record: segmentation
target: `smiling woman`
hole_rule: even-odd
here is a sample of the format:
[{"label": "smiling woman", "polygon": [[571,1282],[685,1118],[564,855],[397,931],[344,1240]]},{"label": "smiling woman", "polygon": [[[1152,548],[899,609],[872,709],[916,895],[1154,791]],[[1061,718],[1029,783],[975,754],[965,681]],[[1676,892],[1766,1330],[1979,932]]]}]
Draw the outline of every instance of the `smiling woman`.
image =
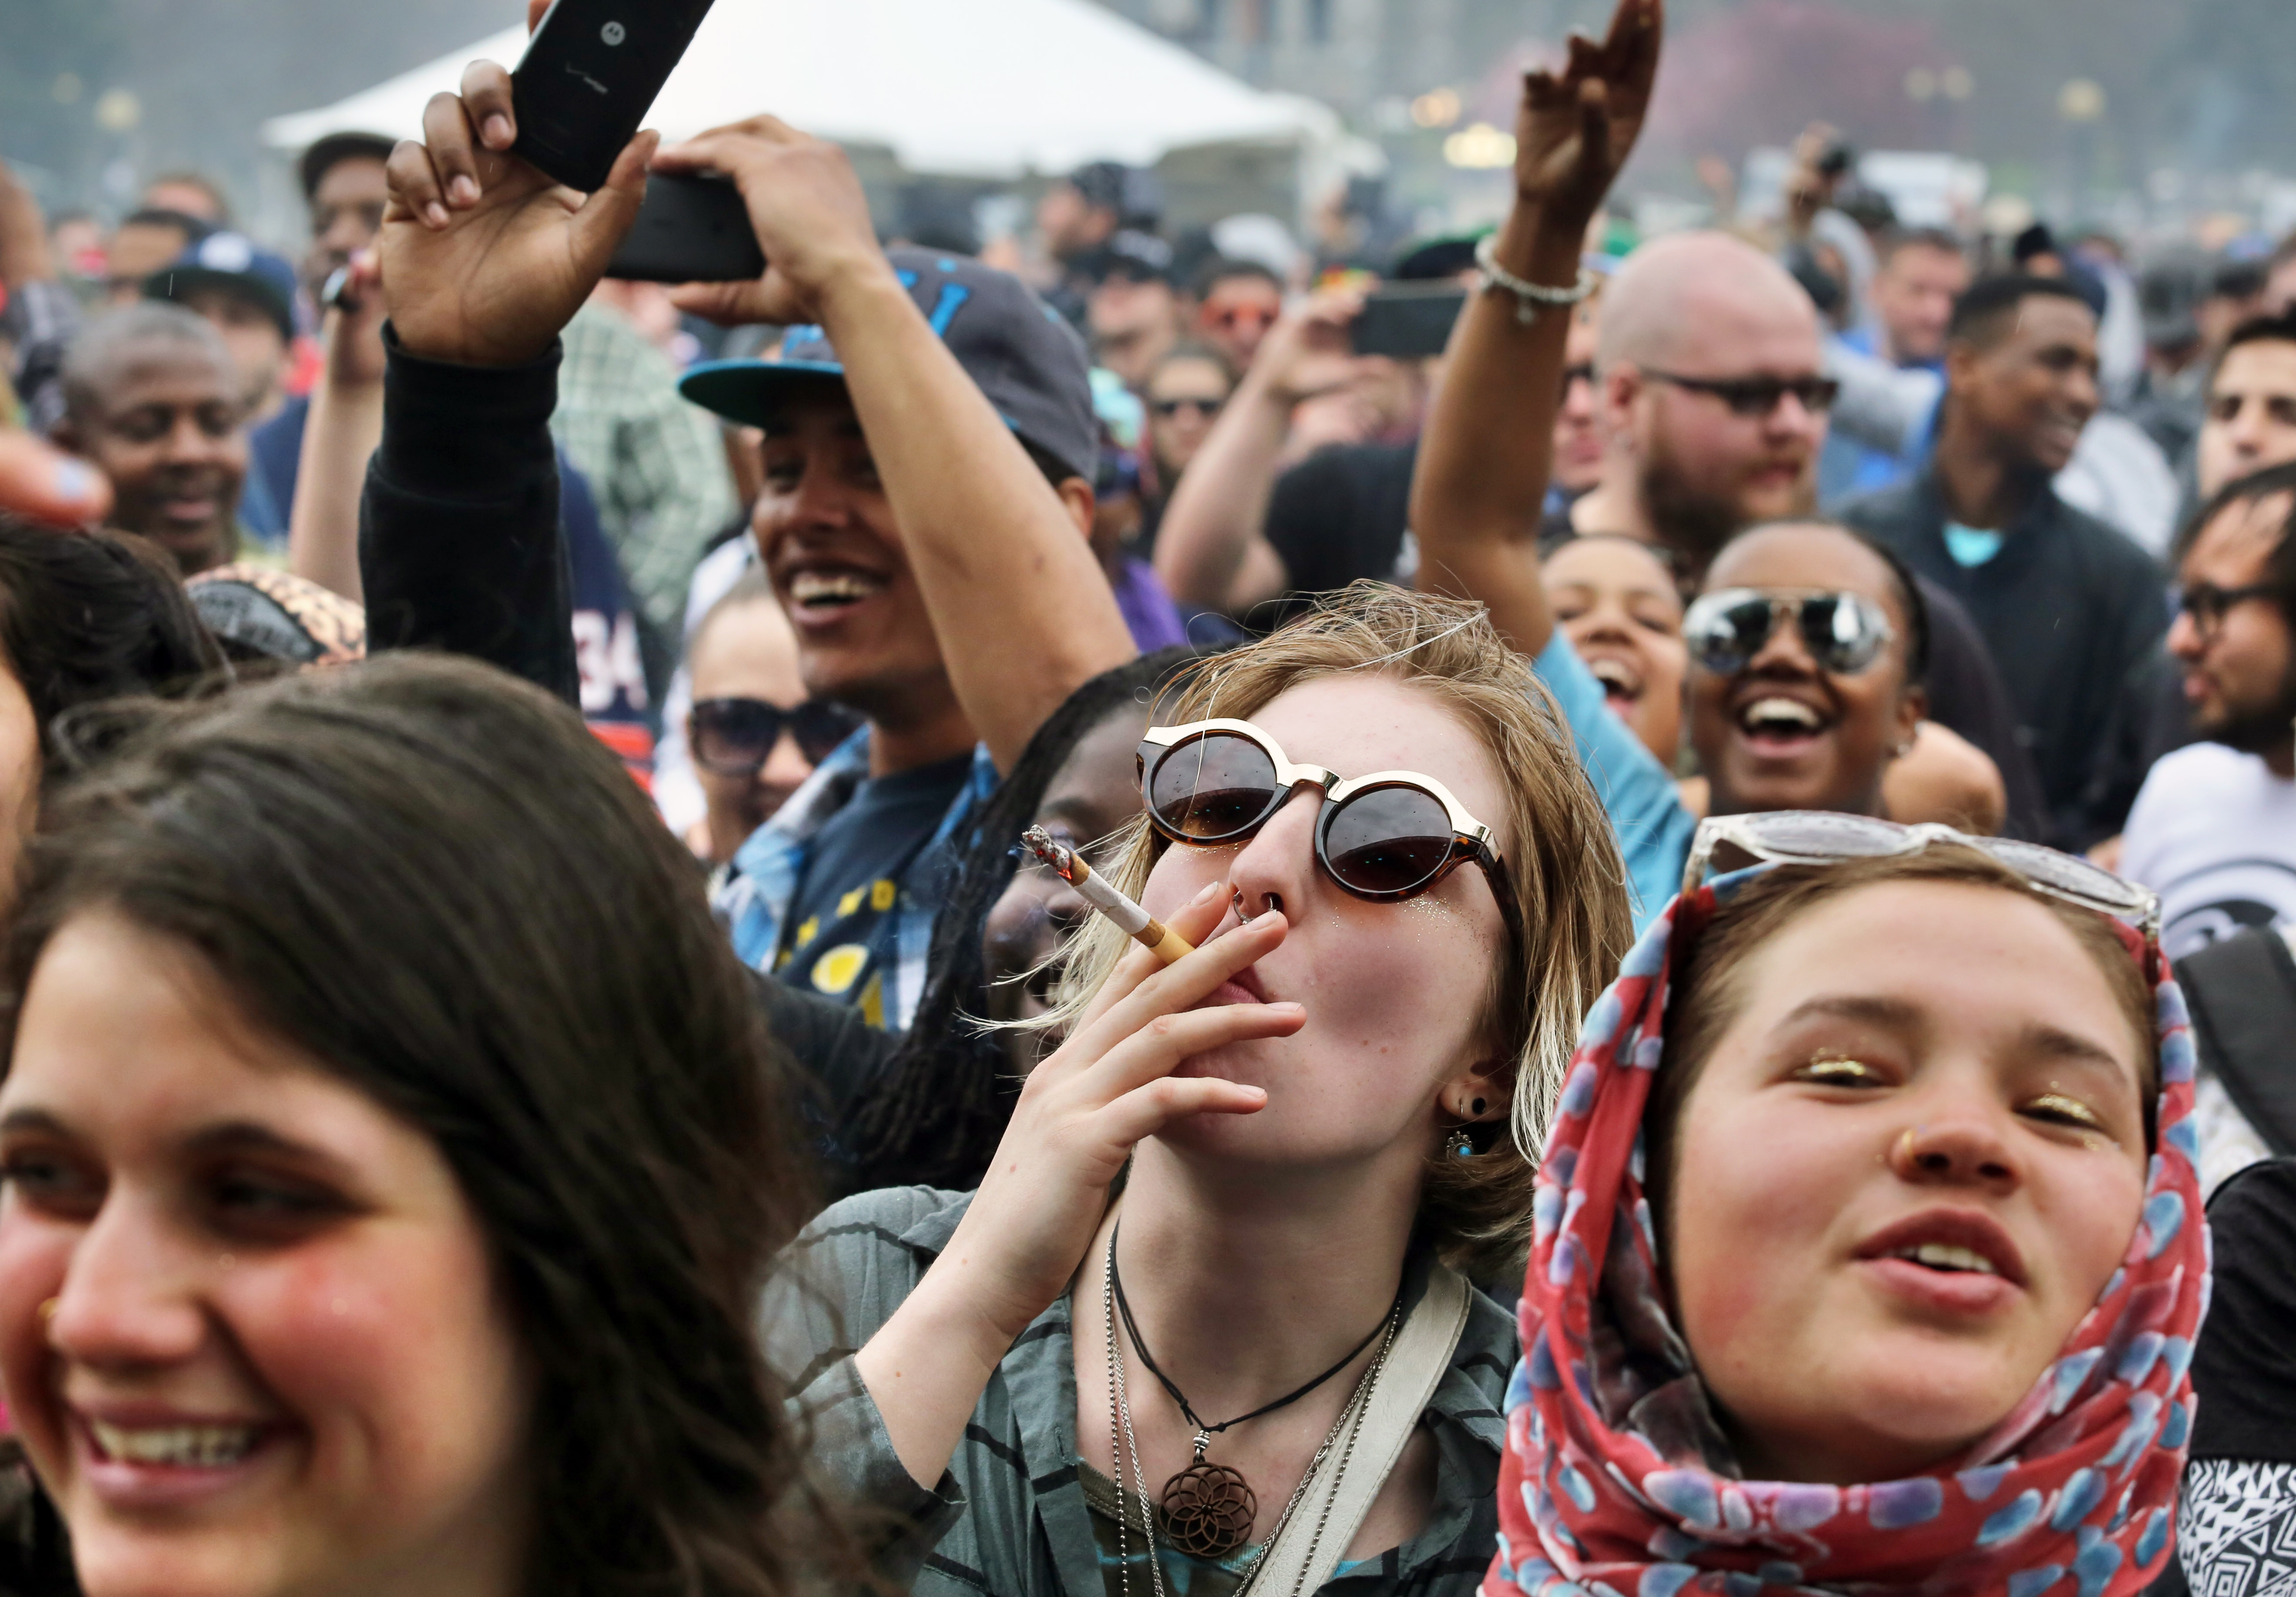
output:
[{"label": "smiling woman", "polygon": [[[2027,845],[1977,845],[1937,828],[1882,837],[1869,822],[1856,834],[1888,857],[1761,866],[1688,891],[1647,934],[1587,1021],[1541,1180],[1501,1509],[1505,1540],[1486,1590],[1781,1593],[1814,1586],[1883,1593],[1945,1590],[2112,1597],[2141,1590],[2164,1566],[2194,1401],[2185,1371],[2207,1292],[2207,1249],[2193,1162],[2192,1048],[2147,895],[2080,862]],[[1819,835],[1798,816],[1742,821],[1743,838]],[[2144,922],[2142,934],[2102,911],[2109,904]]]},{"label": "smiling woman", "polygon": [[782,1593],[838,1564],[840,1539],[808,1522],[799,1439],[758,1356],[749,1318],[765,1263],[801,1211],[800,1164],[782,1142],[774,1063],[742,973],[709,919],[690,865],[612,758],[566,707],[482,667],[412,657],[286,680],[186,712],[159,711],[45,807],[6,960],[0,1146],[0,1367],[20,1435],[68,1527],[88,1596],[267,1597],[267,1593]]}]

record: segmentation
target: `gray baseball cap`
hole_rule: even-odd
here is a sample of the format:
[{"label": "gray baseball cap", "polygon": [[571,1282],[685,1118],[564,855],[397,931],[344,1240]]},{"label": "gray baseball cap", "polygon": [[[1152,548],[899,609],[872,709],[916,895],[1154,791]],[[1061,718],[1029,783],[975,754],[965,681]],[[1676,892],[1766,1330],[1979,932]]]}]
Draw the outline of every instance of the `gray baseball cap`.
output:
[{"label": "gray baseball cap", "polygon": [[[1021,438],[1086,481],[1095,478],[1098,458],[1097,430],[1085,347],[1075,331],[1018,278],[967,257],[932,250],[897,248],[887,254],[911,297],[1002,419]],[[782,397],[806,385],[844,381],[845,369],[822,328],[807,324],[786,329],[776,358],[703,362],[691,368],[678,385],[685,397],[724,418],[748,425],[763,425]]]}]

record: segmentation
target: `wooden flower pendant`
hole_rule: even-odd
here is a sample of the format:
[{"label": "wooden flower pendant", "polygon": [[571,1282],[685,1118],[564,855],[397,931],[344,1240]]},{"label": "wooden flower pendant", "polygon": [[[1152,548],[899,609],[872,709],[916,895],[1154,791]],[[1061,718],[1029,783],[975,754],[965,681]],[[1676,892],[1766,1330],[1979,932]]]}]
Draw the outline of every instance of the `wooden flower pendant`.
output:
[{"label": "wooden flower pendant", "polygon": [[1200,1433],[1195,1441],[1195,1462],[1169,1478],[1163,1490],[1159,1518],[1166,1536],[1174,1546],[1193,1556],[1223,1560],[1246,1544],[1257,1514],[1257,1499],[1242,1474],[1229,1467],[1207,1462],[1203,1455],[1210,1437]]}]

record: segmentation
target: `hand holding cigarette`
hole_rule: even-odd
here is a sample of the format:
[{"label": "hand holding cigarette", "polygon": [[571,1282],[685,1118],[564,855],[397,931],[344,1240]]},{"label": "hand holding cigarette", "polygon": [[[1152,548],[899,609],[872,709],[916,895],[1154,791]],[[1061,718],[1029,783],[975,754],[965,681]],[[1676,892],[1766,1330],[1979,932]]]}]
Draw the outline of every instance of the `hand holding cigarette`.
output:
[{"label": "hand holding cigarette", "polygon": [[1057,841],[1041,826],[1031,826],[1022,834],[1022,845],[1075,889],[1091,906],[1112,921],[1130,937],[1153,951],[1168,966],[1193,951],[1193,946],[1150,915],[1145,909],[1093,872],[1075,850]]}]

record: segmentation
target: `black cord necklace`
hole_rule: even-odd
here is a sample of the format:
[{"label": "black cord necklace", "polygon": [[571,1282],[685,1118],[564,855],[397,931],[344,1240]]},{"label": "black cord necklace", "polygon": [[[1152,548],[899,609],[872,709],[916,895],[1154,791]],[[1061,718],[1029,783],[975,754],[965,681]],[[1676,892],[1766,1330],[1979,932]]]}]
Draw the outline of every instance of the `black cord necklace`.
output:
[{"label": "black cord necklace", "polygon": [[1144,1365],[1170,1396],[1194,1430],[1193,1463],[1169,1478],[1163,1488],[1159,1515],[1168,1536],[1181,1550],[1201,1557],[1222,1559],[1244,1545],[1257,1514],[1257,1499],[1244,1475],[1232,1467],[1208,1462],[1205,1456],[1211,1437],[1299,1401],[1349,1367],[1393,1322],[1402,1297],[1399,1286],[1396,1304],[1359,1343],[1331,1367],[1292,1391],[1244,1414],[1213,1425],[1201,1419],[1175,1381],[1155,1363],[1130,1309],[1115,1262],[1115,1241],[1121,1227],[1111,1232],[1109,1264],[1110,1282],[1121,1322]]}]

